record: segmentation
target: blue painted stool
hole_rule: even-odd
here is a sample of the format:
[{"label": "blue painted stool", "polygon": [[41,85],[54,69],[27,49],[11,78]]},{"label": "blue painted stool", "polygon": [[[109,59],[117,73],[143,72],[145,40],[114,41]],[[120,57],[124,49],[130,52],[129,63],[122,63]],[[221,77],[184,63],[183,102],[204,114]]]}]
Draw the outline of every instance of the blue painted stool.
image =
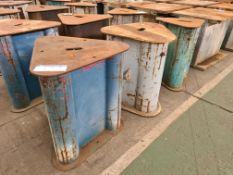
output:
[{"label": "blue painted stool", "polygon": [[140,23],[135,23],[111,26],[102,28],[101,31],[106,34],[109,40],[121,41],[126,43],[131,47],[125,54],[125,59],[123,67],[124,78],[123,85],[123,92],[122,99],[123,109],[136,114],[143,117],[154,117],[161,112],[161,107],[159,101],[159,97],[162,80],[163,73],[167,52],[168,44],[172,41],[176,39],[176,36],[165,27],[162,25],[155,23],[144,22]]},{"label": "blue painted stool", "polygon": [[43,95],[47,111],[53,139],[57,162],[55,164],[58,169],[64,170],[75,167],[79,161],[79,156],[80,148],[82,148],[107,129],[115,131],[121,126],[121,94],[122,66],[121,53],[128,49],[128,45],[118,42],[95,40],[81,38],[65,37],[42,37],[36,41],[30,68],[31,73],[39,77]]},{"label": "blue painted stool", "polygon": [[39,83],[36,77],[32,76],[29,72],[29,66],[31,58],[34,41],[39,37],[46,35],[57,35],[57,30],[56,26],[60,26],[60,22],[54,22],[27,20],[7,19],[0,21],[0,61],[1,69],[5,82],[13,107],[12,112],[21,112],[26,110],[42,102],[36,100],[41,94]]},{"label": "blue painted stool", "polygon": [[200,33],[200,29],[204,22],[204,20],[189,18],[157,18],[158,21],[160,21],[170,30],[177,36],[177,40],[176,40],[169,44],[167,57],[166,60],[163,78],[163,82],[166,87],[171,90],[175,91],[179,91],[183,90],[183,85],[184,81],[187,76],[193,56],[195,47]]}]

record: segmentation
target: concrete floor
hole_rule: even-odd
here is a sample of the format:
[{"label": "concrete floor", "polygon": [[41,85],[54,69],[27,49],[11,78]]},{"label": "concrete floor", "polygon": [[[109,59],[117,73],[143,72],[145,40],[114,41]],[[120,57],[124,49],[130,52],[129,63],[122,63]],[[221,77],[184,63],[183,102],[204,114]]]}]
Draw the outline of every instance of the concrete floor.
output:
[{"label": "concrete floor", "polygon": [[195,104],[187,111],[175,122],[156,140],[121,174],[123,175],[153,175],[155,174],[166,175],[233,175],[233,97],[232,89],[233,85],[233,72],[225,78],[217,87],[212,90]]},{"label": "concrete floor", "polygon": [[[99,149],[92,155],[79,167],[68,172],[61,172],[56,170],[51,163],[51,155],[53,151],[51,137],[45,111],[43,105],[38,106],[31,110],[20,114],[10,113],[10,103],[2,79],[0,79],[0,115],[1,113],[0,122],[0,175],[11,175],[15,174],[24,175],[49,175],[58,174],[76,175],[80,174],[85,175],[92,175],[99,174],[113,163],[130,148],[134,145],[153,128],[160,122],[165,119],[170,113],[176,109],[195,92],[223,71],[225,68],[233,63],[233,53],[225,52],[229,55],[224,60],[204,72],[193,69],[192,68],[185,84],[185,92],[174,93],[164,88],[161,89],[160,101],[163,109],[162,113],[157,117],[150,119],[141,118],[130,113],[122,111],[122,115],[124,122],[124,128],[120,133]],[[223,105],[225,102],[225,108],[229,109],[233,108],[231,104],[223,99]],[[208,95],[204,97],[213,101],[215,100],[219,101],[219,99]],[[220,89],[225,93],[224,89],[220,88]],[[228,89],[228,93],[230,94],[230,89]],[[162,175],[162,169],[161,173],[157,173]],[[201,103],[200,106],[204,106]]]}]

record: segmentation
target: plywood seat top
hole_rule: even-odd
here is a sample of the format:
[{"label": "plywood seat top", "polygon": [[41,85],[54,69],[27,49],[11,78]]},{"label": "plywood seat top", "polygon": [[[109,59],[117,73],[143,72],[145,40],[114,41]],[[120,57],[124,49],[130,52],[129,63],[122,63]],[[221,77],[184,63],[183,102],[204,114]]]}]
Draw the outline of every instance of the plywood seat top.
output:
[{"label": "plywood seat top", "polygon": [[199,8],[194,8],[178,11],[173,12],[173,14],[180,15],[188,16],[198,18],[209,20],[216,21],[224,21],[232,19],[232,17],[233,13],[229,11],[225,11],[216,9],[207,8],[197,7]]},{"label": "plywood seat top", "polygon": [[[105,60],[125,51],[130,47],[128,45],[120,42],[99,40],[80,38],[69,37],[57,36],[48,36],[46,37],[42,37],[36,40],[34,48],[30,68],[31,73],[38,76],[45,76],[45,77],[61,75],[84,67],[99,61]],[[34,69],[40,65],[44,66],[55,65],[65,65],[68,69],[61,71],[35,71]]]},{"label": "plywood seat top", "polygon": [[60,20],[63,23],[61,24],[70,25],[80,25],[94,22],[98,21],[105,20],[112,18],[112,16],[110,15],[106,15],[90,14],[81,14],[73,13],[75,14],[69,13],[60,13],[62,14],[58,14],[58,16]]},{"label": "plywood seat top", "polygon": [[69,6],[82,7],[96,7],[97,5],[93,3],[85,2],[72,2],[70,3],[65,3],[65,5]]},{"label": "plywood seat top", "polygon": [[107,12],[109,13],[107,14],[116,15],[135,15],[146,14],[146,12],[137,10],[130,9],[124,8],[116,8]]},{"label": "plywood seat top", "polygon": [[119,25],[110,26],[102,28],[101,31],[102,32],[106,34],[130,39],[139,41],[144,42],[159,44],[168,43],[176,39],[176,36],[171,32],[164,26],[160,24],[148,22],[143,22],[141,23],[135,23]]},{"label": "plywood seat top", "polygon": [[159,18],[155,18],[159,21],[160,21],[171,24],[179,26],[186,28],[199,28],[203,25],[204,21],[204,20],[192,18],[169,18],[157,17]]},{"label": "plywood seat top", "polygon": [[7,15],[16,14],[20,12],[20,10],[16,9],[0,8],[0,15],[2,16],[3,15]]},{"label": "plywood seat top", "polygon": [[60,24],[59,22],[51,21],[32,20],[31,20],[13,19],[4,19],[0,20],[0,36],[13,35],[35,31],[45,29],[59,26]]},{"label": "plywood seat top", "polygon": [[171,3],[178,4],[189,5],[194,6],[198,6],[202,7],[201,6],[203,7],[211,5],[218,4],[219,2],[212,1],[198,0],[179,0],[177,1],[172,1]]},{"label": "plywood seat top", "polygon": [[33,1],[0,1],[0,7],[9,6],[15,6],[20,5],[29,4]]},{"label": "plywood seat top", "polygon": [[160,13],[170,13],[174,11],[186,9],[191,8],[191,6],[175,4],[162,3],[146,2],[138,2],[133,3],[129,3],[128,6],[134,7],[134,8],[147,10],[154,11]]},{"label": "plywood seat top", "polygon": [[232,10],[233,12],[233,4],[225,3],[221,3],[219,4],[208,6],[211,8],[215,8],[228,10]]},{"label": "plywood seat top", "polygon": [[45,5],[29,5],[26,10],[28,12],[36,12],[51,11],[57,10],[70,9],[66,6],[59,6]]}]

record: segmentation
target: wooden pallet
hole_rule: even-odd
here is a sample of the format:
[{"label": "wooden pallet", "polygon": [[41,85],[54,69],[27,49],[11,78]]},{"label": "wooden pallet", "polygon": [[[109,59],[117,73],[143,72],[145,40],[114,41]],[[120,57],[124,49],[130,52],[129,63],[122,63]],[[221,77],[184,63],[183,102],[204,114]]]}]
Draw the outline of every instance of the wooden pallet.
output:
[{"label": "wooden pallet", "polygon": [[204,71],[208,69],[210,67],[214,65],[218,62],[223,59],[227,56],[227,54],[220,52],[215,55],[209,58],[201,63],[200,63],[196,65],[191,66],[199,70]]}]

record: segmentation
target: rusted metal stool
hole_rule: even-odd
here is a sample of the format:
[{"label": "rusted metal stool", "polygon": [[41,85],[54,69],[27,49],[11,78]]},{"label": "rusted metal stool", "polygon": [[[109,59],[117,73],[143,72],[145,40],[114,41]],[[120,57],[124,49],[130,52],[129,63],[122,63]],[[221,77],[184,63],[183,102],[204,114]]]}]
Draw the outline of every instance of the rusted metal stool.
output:
[{"label": "rusted metal stool", "polygon": [[115,8],[115,9],[108,11],[108,14],[112,15],[113,17],[111,20],[111,25],[125,24],[130,23],[143,22],[143,17],[146,13],[146,12],[124,8]]},{"label": "rusted metal stool", "polygon": [[157,20],[155,20],[156,16],[164,16],[169,17],[173,11],[181,10],[191,8],[191,6],[175,4],[161,3],[159,3],[147,1],[145,2],[138,2],[128,3],[127,6],[135,9],[139,9],[145,11],[149,13],[148,17],[145,17],[145,21],[149,21],[154,22]]},{"label": "rusted metal stool", "polygon": [[69,6],[71,14],[72,13],[87,14],[97,14],[97,4],[85,2],[75,2],[71,3],[65,3],[66,6]]},{"label": "rusted metal stool", "polygon": [[67,37],[44,37],[40,38],[36,41],[30,68],[31,73],[39,78],[46,107],[53,140],[56,158],[54,162],[56,167],[61,170],[65,170],[76,167],[82,161],[86,159],[91,152],[101,145],[106,138],[106,133],[114,133],[112,131],[117,131],[121,126],[121,112],[122,66],[121,53],[128,49],[128,45],[116,42],[90,39]]},{"label": "rusted metal stool", "polygon": [[20,17],[19,16],[20,10],[16,9],[10,9],[4,8],[0,8],[0,19],[19,19]]},{"label": "rusted metal stool", "polygon": [[62,13],[67,13],[69,8],[65,6],[61,6],[43,5],[29,5],[26,10],[28,12],[29,18],[29,19],[40,20],[56,21],[60,21],[57,15],[57,14]]},{"label": "rusted metal stool", "polygon": [[57,31],[56,26],[61,24],[57,22],[27,20],[11,19],[4,19],[0,21],[0,62],[2,74],[8,91],[9,96],[11,100],[13,108],[12,111],[15,112],[21,112],[29,109],[32,107],[41,103],[41,100],[36,99],[41,96],[41,93],[39,83],[36,77],[32,76],[29,71],[29,66],[35,39],[44,35],[57,35]]},{"label": "rusted metal stool", "polygon": [[205,20],[205,24],[202,26],[200,35],[198,39],[197,44],[195,48],[194,55],[192,61],[192,66],[200,70],[205,70],[216,63],[217,62],[225,57],[224,53],[219,52],[228,28],[232,17],[232,13],[224,11],[220,12],[220,11],[215,9],[203,8],[199,7],[198,8],[194,8],[173,12],[176,15],[181,16],[185,16],[197,18]]},{"label": "rusted metal stool", "polygon": [[117,1],[119,2],[107,0],[103,0],[101,1],[103,8],[104,14],[107,14],[107,12],[115,8],[126,8],[127,6],[127,2],[121,2]]},{"label": "rusted metal stool", "polygon": [[88,38],[103,39],[106,37],[105,36],[100,30],[102,27],[107,26],[108,26],[110,22],[109,20],[113,17],[111,15],[107,15],[87,14],[59,14],[58,16],[64,26],[64,31],[66,36],[81,37]]},{"label": "rusted metal stool", "polygon": [[175,35],[162,25],[155,23],[134,23],[130,24],[127,24],[111,26],[102,28],[101,31],[106,34],[109,40],[121,41],[126,43],[131,47],[125,54],[125,58],[123,68],[123,79],[124,77],[123,86],[123,92],[122,99],[123,109],[128,111],[139,115],[145,117],[153,117],[157,115],[161,112],[161,107],[158,101],[159,95],[167,52],[168,44],[172,41],[176,39]]},{"label": "rusted metal stool", "polygon": [[[69,10],[70,9],[66,6],[61,6],[43,5],[29,5],[27,9],[26,8],[27,13],[28,11],[29,19],[38,20],[56,21],[60,21],[58,17],[58,14],[61,13],[67,13]],[[60,35],[64,35],[64,30],[62,26],[60,26],[58,27],[59,33]]]},{"label": "rusted metal stool", "polygon": [[6,8],[16,9],[20,10],[20,17],[26,19],[28,19],[28,15],[26,11],[26,9],[28,5],[29,4],[33,1],[0,1],[0,9],[1,7]]},{"label": "rusted metal stool", "polygon": [[[222,45],[222,49],[229,51],[231,51],[232,53],[233,49],[233,21],[231,21],[228,29],[224,40]],[[219,9],[221,13],[221,10],[227,10],[233,12],[233,4],[225,3],[222,3],[220,4],[213,5],[208,7],[211,8]]]},{"label": "rusted metal stool", "polygon": [[66,5],[64,4],[72,1],[70,0],[47,0],[46,4],[49,5],[63,6]]},{"label": "rusted metal stool", "polygon": [[169,44],[167,57],[166,60],[164,71],[163,80],[164,85],[169,89],[175,91],[179,91],[183,90],[183,85],[184,81],[187,76],[191,62],[193,57],[194,51],[200,32],[201,27],[204,23],[204,20],[197,19],[191,18],[156,18],[172,32],[176,35],[177,38],[178,39]]}]

